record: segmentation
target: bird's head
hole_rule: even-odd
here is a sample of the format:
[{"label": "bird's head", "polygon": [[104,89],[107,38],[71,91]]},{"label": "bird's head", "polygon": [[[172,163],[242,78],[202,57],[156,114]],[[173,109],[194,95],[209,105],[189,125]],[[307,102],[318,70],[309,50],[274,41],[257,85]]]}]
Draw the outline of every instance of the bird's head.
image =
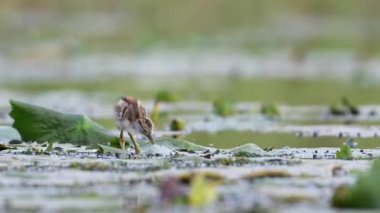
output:
[{"label": "bird's head", "polygon": [[138,125],[138,129],[140,132],[142,134],[147,137],[152,144],[155,144],[154,140],[152,136],[153,131],[154,129],[154,125],[152,121],[148,118],[144,117],[137,120]]}]

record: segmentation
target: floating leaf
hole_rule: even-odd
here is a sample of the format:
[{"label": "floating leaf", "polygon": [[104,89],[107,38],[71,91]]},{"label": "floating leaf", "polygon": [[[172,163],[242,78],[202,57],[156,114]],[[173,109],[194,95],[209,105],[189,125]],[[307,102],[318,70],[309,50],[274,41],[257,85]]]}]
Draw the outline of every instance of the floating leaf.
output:
[{"label": "floating leaf", "polygon": [[90,145],[94,146],[98,144],[105,144],[111,141],[115,137],[105,129],[85,116],[81,115],[68,114],[55,111],[45,108],[24,103],[12,100],[10,102],[12,108],[10,115],[14,120],[13,127],[17,129],[23,141],[50,142],[70,143],[84,145]]},{"label": "floating leaf", "polygon": [[[173,150],[186,149],[192,151],[205,151],[213,148],[198,145],[185,140],[169,138],[165,139],[159,139],[155,141],[156,143],[157,144],[168,148]],[[148,142],[140,142],[142,150],[147,149],[147,148],[152,146],[152,144]]]},{"label": "floating leaf", "polygon": [[248,143],[250,144],[245,144],[231,149],[227,150],[226,151],[232,154],[236,157],[255,157],[270,156],[270,154],[262,149],[258,146],[256,144]]}]

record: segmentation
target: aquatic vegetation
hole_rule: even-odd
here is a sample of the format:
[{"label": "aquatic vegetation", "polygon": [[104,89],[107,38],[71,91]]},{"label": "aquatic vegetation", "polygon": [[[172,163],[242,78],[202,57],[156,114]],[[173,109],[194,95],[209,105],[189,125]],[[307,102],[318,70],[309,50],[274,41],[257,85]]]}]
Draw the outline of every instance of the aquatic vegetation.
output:
[{"label": "aquatic vegetation", "polygon": [[155,100],[157,102],[173,102],[178,101],[178,97],[172,92],[171,91],[161,90],[156,93]]},{"label": "aquatic vegetation", "polygon": [[360,114],[360,110],[359,109],[356,105],[352,104],[350,100],[346,97],[343,97],[342,100],[342,105],[348,108],[350,113],[353,115],[355,115],[355,116]]},{"label": "aquatic vegetation", "polygon": [[224,176],[218,173],[209,171],[205,171],[196,173],[191,172],[182,174],[177,177],[180,182],[183,183],[187,184],[191,184],[192,182],[197,176],[202,175],[203,178],[209,182],[216,184],[224,183],[222,182],[226,181],[226,178]]},{"label": "aquatic vegetation", "polygon": [[157,123],[159,119],[160,115],[160,103],[163,102],[174,102],[178,100],[177,96],[175,96],[175,94],[169,91],[161,90],[162,91],[158,91],[155,97],[155,100],[153,109],[151,114],[151,118],[153,122],[153,123]]},{"label": "aquatic vegetation", "polygon": [[261,171],[257,171],[251,172],[250,173],[243,176],[242,179],[248,180],[252,180],[264,178],[283,178],[292,177],[292,176],[289,172],[281,170],[265,170]]},{"label": "aquatic vegetation", "polygon": [[331,105],[329,111],[331,115],[339,116],[350,115],[356,116],[360,114],[360,110],[359,107],[353,104],[352,103],[348,98],[344,97],[343,97],[341,101],[341,105]]},{"label": "aquatic vegetation", "polygon": [[216,185],[215,183],[211,183],[207,181],[203,173],[199,173],[197,174],[196,174],[191,183],[191,187],[190,191],[189,200],[190,205],[194,207],[199,207],[213,202],[217,199],[218,193],[217,195]]},{"label": "aquatic vegetation", "polygon": [[271,154],[270,153],[265,151],[258,146],[254,144],[250,143],[251,144],[246,144],[230,149],[230,152],[236,157],[250,157],[267,156],[271,156]]},{"label": "aquatic vegetation", "polygon": [[185,128],[185,121],[180,119],[175,118],[175,119],[172,120],[170,126],[170,130],[173,131],[183,131]]},{"label": "aquatic vegetation", "polygon": [[83,115],[79,115],[67,114],[55,111],[42,107],[32,105],[17,101],[11,100],[10,102],[12,109],[10,115],[14,120],[13,126],[19,133],[23,141],[30,142],[54,142],[78,144],[94,146],[98,144],[106,144],[112,140],[115,137],[105,129],[85,116]]},{"label": "aquatic vegetation", "polygon": [[378,183],[380,176],[380,161],[376,160],[369,174],[364,175],[359,177],[358,181],[355,185],[351,187],[347,186],[341,186],[336,189],[334,195],[332,199],[332,204],[334,207],[343,208],[368,209],[380,209],[380,186]]},{"label": "aquatic vegetation", "polygon": [[349,145],[342,145],[340,149],[336,154],[336,158],[338,159],[347,160],[351,160],[353,159],[353,155],[351,149]]},{"label": "aquatic vegetation", "polygon": [[331,105],[329,111],[330,114],[333,115],[338,116],[342,116],[346,114],[346,112],[344,108],[340,106],[335,105]]},{"label": "aquatic vegetation", "polygon": [[223,100],[217,100],[213,102],[213,110],[216,115],[223,117],[227,117],[233,115],[235,113],[234,109],[232,105],[229,101]]},{"label": "aquatic vegetation", "polygon": [[269,118],[273,118],[278,117],[281,115],[280,110],[277,105],[276,105],[272,103],[266,103],[261,106],[260,113],[265,116]]},{"label": "aquatic vegetation", "polygon": [[94,161],[84,162],[74,161],[76,162],[71,162],[71,164],[69,166],[70,169],[75,169],[89,171],[105,171],[110,169],[111,167],[111,165],[107,163],[99,161]]},{"label": "aquatic vegetation", "polygon": [[[173,131],[181,131],[185,130],[185,121],[180,119],[175,118],[175,119],[172,120],[170,124],[170,130]],[[180,135],[174,135],[173,138],[176,138]]]}]

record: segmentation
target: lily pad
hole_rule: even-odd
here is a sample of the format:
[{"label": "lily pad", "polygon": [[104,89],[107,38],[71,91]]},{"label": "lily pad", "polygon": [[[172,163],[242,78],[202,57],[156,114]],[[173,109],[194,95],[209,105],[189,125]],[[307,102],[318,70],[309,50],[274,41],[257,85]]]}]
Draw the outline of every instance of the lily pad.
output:
[{"label": "lily pad", "polygon": [[[113,146],[117,141],[114,136],[104,128],[83,115],[68,114],[55,111],[42,107],[32,105],[12,100],[10,103],[12,107],[10,115],[14,120],[13,127],[20,133],[22,141],[29,142],[40,142],[38,143],[48,142],[69,143],[77,145],[100,146],[103,153],[108,153],[124,155],[130,153]],[[153,146],[149,143],[145,141],[140,142],[142,150],[150,154],[158,154],[162,156],[172,155],[177,150],[189,150],[193,152],[204,152],[206,151],[215,152],[216,148],[207,147],[195,144],[184,140],[170,138],[156,139],[157,146]],[[240,157],[247,157],[270,156],[270,154],[254,144],[247,144],[231,149],[225,149],[225,153]],[[111,144],[111,146],[104,146],[107,144]]]},{"label": "lily pad", "polygon": [[[168,148],[174,150],[185,149],[193,151],[205,151],[213,148],[203,146],[195,144],[191,142],[185,140],[169,138],[155,140],[157,144]],[[143,151],[146,149],[147,149],[152,146],[149,142],[144,142],[140,144]]]},{"label": "lily pad", "polygon": [[226,151],[233,154],[236,157],[258,157],[267,156],[271,156],[270,153],[265,151],[255,144],[249,143],[250,144],[245,144],[231,149],[227,150]]},{"label": "lily pad", "polygon": [[17,101],[11,100],[10,102],[12,110],[11,110],[10,115],[14,120],[13,127],[20,133],[22,141],[49,142],[53,142],[68,143],[94,146],[98,144],[105,144],[111,141],[115,137],[105,129],[85,116],[83,115],[68,114],[55,111],[42,107],[32,105]]}]

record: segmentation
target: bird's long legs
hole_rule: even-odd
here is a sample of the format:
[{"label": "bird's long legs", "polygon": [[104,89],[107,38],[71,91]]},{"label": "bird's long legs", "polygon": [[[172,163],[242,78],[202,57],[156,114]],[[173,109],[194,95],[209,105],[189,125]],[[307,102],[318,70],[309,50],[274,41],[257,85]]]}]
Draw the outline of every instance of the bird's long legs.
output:
[{"label": "bird's long legs", "polygon": [[128,134],[134,145],[135,150],[135,154],[137,155],[141,154],[141,150],[138,144],[135,139],[133,134],[129,132],[128,133]]},{"label": "bird's long legs", "polygon": [[125,150],[125,141],[123,133],[123,132],[122,128],[120,132],[119,143],[122,150]]}]

